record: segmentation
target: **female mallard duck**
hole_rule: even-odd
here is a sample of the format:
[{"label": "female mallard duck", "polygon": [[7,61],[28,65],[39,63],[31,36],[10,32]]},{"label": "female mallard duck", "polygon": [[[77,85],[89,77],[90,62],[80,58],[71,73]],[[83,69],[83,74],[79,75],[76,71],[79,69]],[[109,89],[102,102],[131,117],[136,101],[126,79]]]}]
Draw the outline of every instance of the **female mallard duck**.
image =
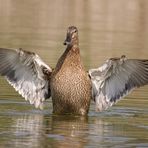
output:
[{"label": "female mallard duck", "polygon": [[112,58],[108,60],[100,67],[96,69],[92,69],[87,73],[85,69],[81,60],[79,48],[78,31],[76,27],[70,26],[67,31],[67,35],[66,39],[64,43],[67,46],[65,51],[59,60],[54,70],[52,70],[49,66],[45,64],[37,54],[31,52],[25,51],[21,49],[15,50],[0,48],[0,74],[6,77],[7,81],[27,100],[36,107],[42,108],[43,103],[47,98],[52,97],[53,105],[53,112],[56,114],[72,114],[85,115],[88,113],[91,99],[95,100],[96,106],[96,110],[101,111],[106,109],[114,104],[118,100],[126,95],[135,88],[148,84],[148,60],[132,59],[126,59],[125,55],[120,58]]}]

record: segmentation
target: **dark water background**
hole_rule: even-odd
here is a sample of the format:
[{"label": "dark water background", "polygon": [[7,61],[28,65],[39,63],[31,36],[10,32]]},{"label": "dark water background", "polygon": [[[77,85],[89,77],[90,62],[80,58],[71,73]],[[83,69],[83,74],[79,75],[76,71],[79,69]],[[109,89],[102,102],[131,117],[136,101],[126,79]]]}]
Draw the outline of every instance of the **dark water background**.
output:
[{"label": "dark water background", "polygon": [[[61,55],[65,48],[62,44],[65,38],[66,30],[69,25],[74,25],[78,27],[79,31],[81,53],[86,69],[98,67],[107,59],[111,57],[118,57],[124,54],[125,55],[130,58],[148,58],[148,0],[76,0],[72,1],[68,0],[46,0],[42,1],[38,0],[0,0],[0,47],[11,48],[17,48],[21,47],[27,50],[33,51],[39,54],[45,62],[54,67],[60,55]],[[79,148],[83,147],[88,148],[108,148],[106,147],[120,148],[139,147],[137,148],[148,147],[148,86],[140,88],[142,89],[137,89],[130,95],[125,98],[116,105],[105,112],[100,113],[96,113],[92,102],[88,117],[52,116],[52,104],[50,100],[46,102],[46,106],[43,111],[37,110],[22,99],[4,79],[0,78],[0,147],[29,148],[55,147],[62,148],[67,148],[72,147]]]}]

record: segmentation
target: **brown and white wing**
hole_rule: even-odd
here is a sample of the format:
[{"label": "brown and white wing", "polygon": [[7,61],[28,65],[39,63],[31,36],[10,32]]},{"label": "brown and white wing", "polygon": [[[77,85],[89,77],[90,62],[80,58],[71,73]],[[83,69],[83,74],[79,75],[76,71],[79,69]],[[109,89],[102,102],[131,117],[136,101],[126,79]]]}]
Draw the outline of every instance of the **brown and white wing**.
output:
[{"label": "brown and white wing", "polygon": [[38,108],[38,107],[42,108],[43,102],[46,99],[50,97],[50,93],[49,84],[50,76],[52,72],[52,69],[42,61],[40,57],[36,54],[32,52],[25,51],[21,49],[16,50],[6,49],[0,48],[0,75],[5,76],[8,81],[25,99],[25,100],[29,100],[30,103],[33,104]]},{"label": "brown and white wing", "polygon": [[89,74],[91,78],[92,84],[92,91],[93,99],[95,100],[96,104],[96,110],[100,111],[105,110],[109,107],[113,105],[115,103],[121,98],[128,94],[135,88],[148,84],[148,60],[132,59],[128,59],[127,60],[125,56],[120,57],[122,58],[114,58],[107,60],[105,64],[98,68],[89,70]]}]

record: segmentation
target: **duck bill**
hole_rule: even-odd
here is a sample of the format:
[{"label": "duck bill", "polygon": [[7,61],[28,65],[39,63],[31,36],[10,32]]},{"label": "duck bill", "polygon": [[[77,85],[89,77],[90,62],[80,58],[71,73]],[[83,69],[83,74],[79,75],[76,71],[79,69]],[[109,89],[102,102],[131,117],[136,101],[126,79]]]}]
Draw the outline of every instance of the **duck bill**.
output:
[{"label": "duck bill", "polygon": [[67,34],[67,36],[63,44],[66,45],[70,45],[71,43],[71,38],[70,34]]}]

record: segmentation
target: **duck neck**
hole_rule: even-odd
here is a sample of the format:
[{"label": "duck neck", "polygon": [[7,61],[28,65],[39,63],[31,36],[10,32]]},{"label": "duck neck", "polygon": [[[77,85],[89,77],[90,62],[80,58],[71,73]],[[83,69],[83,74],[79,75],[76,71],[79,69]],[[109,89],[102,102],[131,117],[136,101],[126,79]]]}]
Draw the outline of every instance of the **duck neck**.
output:
[{"label": "duck neck", "polygon": [[56,71],[59,71],[63,66],[66,67],[63,65],[72,65],[70,64],[78,66],[80,65],[80,67],[82,63],[81,62],[80,51],[78,45],[74,45],[72,46],[68,45],[65,51],[62,55],[58,61],[57,65],[56,66]]},{"label": "duck neck", "polygon": [[78,53],[79,55],[80,52],[78,44],[73,44],[75,45],[68,45],[65,51],[65,53],[69,54],[67,53],[72,54],[76,53],[74,54]]}]

